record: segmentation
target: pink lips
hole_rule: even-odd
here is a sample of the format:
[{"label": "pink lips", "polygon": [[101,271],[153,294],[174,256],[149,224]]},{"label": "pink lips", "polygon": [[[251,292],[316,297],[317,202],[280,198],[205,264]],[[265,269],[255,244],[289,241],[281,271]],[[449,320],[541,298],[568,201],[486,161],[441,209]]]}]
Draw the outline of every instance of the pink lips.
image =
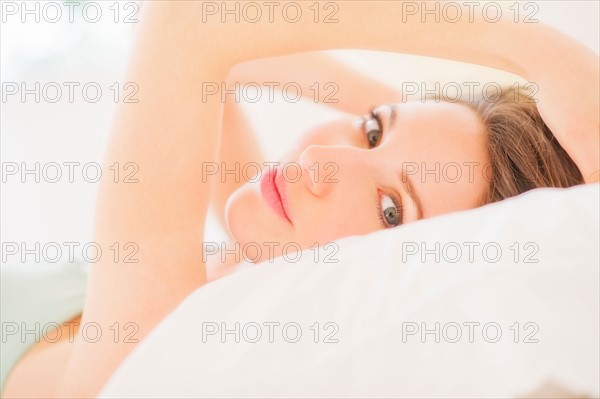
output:
[{"label": "pink lips", "polygon": [[291,222],[286,209],[286,194],[283,180],[283,175],[280,173],[279,168],[271,168],[261,177],[260,186],[261,192],[266,202],[274,211],[291,224]]}]

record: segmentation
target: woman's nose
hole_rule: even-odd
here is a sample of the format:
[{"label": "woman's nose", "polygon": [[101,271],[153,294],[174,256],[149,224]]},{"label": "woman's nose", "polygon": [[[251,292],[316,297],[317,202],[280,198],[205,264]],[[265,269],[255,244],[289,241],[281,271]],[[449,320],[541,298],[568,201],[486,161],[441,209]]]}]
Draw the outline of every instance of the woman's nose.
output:
[{"label": "woman's nose", "polygon": [[300,155],[299,162],[302,169],[303,179],[308,188],[314,195],[321,196],[327,195],[337,184],[341,184],[341,180],[352,175],[357,163],[360,162],[360,155],[350,147],[346,146],[310,145],[304,149]]}]

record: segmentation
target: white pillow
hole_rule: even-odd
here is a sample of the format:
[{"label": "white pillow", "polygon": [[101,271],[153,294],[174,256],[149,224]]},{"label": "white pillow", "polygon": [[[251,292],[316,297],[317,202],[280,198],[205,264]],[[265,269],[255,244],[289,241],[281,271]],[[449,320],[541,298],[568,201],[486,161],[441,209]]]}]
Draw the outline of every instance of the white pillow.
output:
[{"label": "white pillow", "polygon": [[[349,237],[338,241],[337,263],[314,262],[314,250],[303,251],[297,264],[281,259],[271,264],[262,264],[197,289],[134,350],[106,385],[100,397],[438,397],[524,397],[548,381],[578,395],[599,396],[599,184],[565,189],[539,189],[502,202],[470,211],[451,214],[360,237]],[[223,322],[231,329],[240,322],[240,342],[236,344],[234,335],[208,335],[208,329]],[[411,249],[422,244],[433,249],[439,243],[439,263],[431,253],[423,259]],[[434,329],[439,322],[439,344],[433,334],[408,334],[413,327]],[[282,326],[287,323],[296,323],[303,332],[297,343],[286,342],[295,338],[294,324],[290,324],[284,338]],[[267,322],[278,322],[270,343]],[[255,322],[262,328],[262,338],[253,344],[257,329]],[[338,326],[332,338],[338,343],[325,343],[326,336]],[[461,258],[453,263],[457,246],[464,250]],[[469,342],[469,322],[473,323],[473,342]],[[494,340],[498,326],[502,334],[496,343],[487,342]],[[319,335],[315,344],[314,323],[318,322]],[[452,344],[459,326],[463,336]],[[469,259],[468,245],[475,249],[473,259]],[[494,264],[496,248],[503,251]]]}]

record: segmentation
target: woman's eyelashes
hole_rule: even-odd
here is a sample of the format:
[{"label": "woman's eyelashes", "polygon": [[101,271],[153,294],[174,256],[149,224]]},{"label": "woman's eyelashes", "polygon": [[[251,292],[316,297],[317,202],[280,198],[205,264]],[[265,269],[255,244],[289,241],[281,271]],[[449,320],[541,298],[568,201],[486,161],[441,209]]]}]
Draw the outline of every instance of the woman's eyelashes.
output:
[{"label": "woman's eyelashes", "polygon": [[379,195],[377,211],[378,209],[378,216],[381,221],[384,228],[389,228],[397,226],[402,224],[402,210],[401,203],[392,197],[385,194],[378,190],[378,197]]},{"label": "woman's eyelashes", "polygon": [[383,127],[381,116],[372,108],[369,113],[369,116],[364,119],[363,127],[366,137],[369,149],[376,147],[379,143],[383,134]]}]

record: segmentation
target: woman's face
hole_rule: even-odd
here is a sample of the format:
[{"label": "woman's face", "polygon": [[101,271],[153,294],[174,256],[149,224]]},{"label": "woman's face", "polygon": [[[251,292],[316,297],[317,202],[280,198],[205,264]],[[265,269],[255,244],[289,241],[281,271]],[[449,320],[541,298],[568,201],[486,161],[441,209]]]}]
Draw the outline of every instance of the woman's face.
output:
[{"label": "woman's face", "polygon": [[252,243],[263,247],[273,242],[281,243],[274,251],[288,243],[295,243],[304,248],[315,245],[320,246],[341,237],[363,234],[450,212],[476,207],[487,185],[485,166],[487,162],[485,136],[482,124],[474,111],[461,103],[409,102],[396,105],[381,105],[373,110],[378,116],[349,117],[316,127],[308,131],[275,166],[264,169],[259,182],[245,184],[229,198],[226,212],[228,228],[234,239],[242,245]]}]

